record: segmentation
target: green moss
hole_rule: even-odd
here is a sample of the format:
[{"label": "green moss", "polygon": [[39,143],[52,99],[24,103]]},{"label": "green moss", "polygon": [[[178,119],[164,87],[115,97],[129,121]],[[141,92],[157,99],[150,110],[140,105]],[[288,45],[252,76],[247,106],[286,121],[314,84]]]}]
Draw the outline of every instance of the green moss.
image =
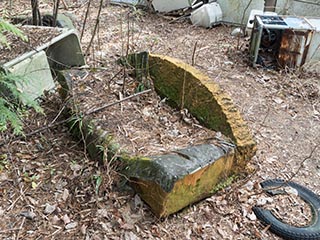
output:
[{"label": "green moss", "polygon": [[146,176],[150,175],[149,171],[157,171],[157,169],[153,166],[154,164],[151,158],[147,157],[135,156],[123,156],[125,155],[121,156],[121,161],[123,161],[126,165],[124,172],[128,177],[131,177],[136,178],[134,177],[141,178],[142,176]]},{"label": "green moss", "polygon": [[220,131],[227,136],[233,138],[232,130],[227,122],[226,116],[221,107],[206,86],[205,86],[194,76],[186,70],[166,61],[159,61],[155,58],[150,57],[150,75],[154,82],[155,88],[161,97],[168,97],[170,105],[180,108],[187,108],[191,114],[195,117],[205,126],[216,131]]},{"label": "green moss", "polygon": [[[119,159],[122,163],[123,171],[137,192],[141,195],[142,199],[150,205],[155,214],[161,217],[167,216],[228,186],[238,177],[232,173],[237,173],[236,167],[239,161],[243,161],[252,155],[253,142],[242,119],[229,98],[224,95],[217,85],[210,83],[208,78],[186,64],[167,57],[151,55],[147,58],[139,59],[139,55],[135,54],[129,56],[125,63],[136,67],[135,75],[139,78],[150,65],[149,73],[153,80],[155,88],[159,95],[167,98],[170,105],[179,108],[185,108],[205,126],[211,129],[222,132],[226,136],[232,139],[237,139],[236,144],[241,143],[240,148],[229,153],[222,151],[222,155],[213,163],[202,168],[197,168],[193,171],[182,171],[172,168],[168,162],[175,164],[174,155],[161,156],[162,165],[155,157],[131,156],[124,151],[120,151],[120,146],[111,135],[93,125],[89,122],[78,121],[77,123],[85,134],[88,150],[92,156],[103,160],[110,159]],[[144,60],[149,58],[149,64]],[[181,166],[185,165],[184,161]]]},{"label": "green moss", "polygon": [[236,174],[234,174],[230,176],[224,180],[219,182],[212,190],[212,194],[213,194],[219,191],[224,189],[232,184],[238,177]]},{"label": "green moss", "polygon": [[[231,154],[223,157],[205,169],[200,170],[199,172],[194,175],[188,175],[183,179],[177,183],[172,192],[168,193],[166,201],[164,204],[164,215],[168,215],[175,212],[180,209],[188,205],[198,201],[213,194],[212,188],[216,186],[222,186],[227,184],[220,184],[220,182],[225,176],[229,176],[232,170],[234,156]],[[196,177],[198,178],[194,184],[190,184],[190,180]],[[200,174],[197,177],[196,174]],[[232,179],[232,175],[230,178]]]}]

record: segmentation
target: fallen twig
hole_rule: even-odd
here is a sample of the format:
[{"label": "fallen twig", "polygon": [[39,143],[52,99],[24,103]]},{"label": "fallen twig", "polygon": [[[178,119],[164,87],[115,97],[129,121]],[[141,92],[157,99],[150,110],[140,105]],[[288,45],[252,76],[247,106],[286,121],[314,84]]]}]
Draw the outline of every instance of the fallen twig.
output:
[{"label": "fallen twig", "polygon": [[94,39],[96,33],[98,28],[98,26],[100,22],[100,18],[103,2],[103,0],[100,0],[100,3],[97,16],[96,21],[94,27],[94,28],[90,41],[86,50],[85,55],[87,55],[90,49]]},{"label": "fallen twig", "polygon": [[314,153],[320,145],[318,144],[311,149],[310,154],[306,157],[300,162],[299,167],[288,179],[284,179],[284,180],[283,184],[279,186],[266,189],[262,189],[260,190],[256,193],[250,194],[249,197],[259,195],[263,193],[265,193],[266,190],[271,191],[269,190],[274,190],[281,189],[283,187],[295,177],[300,171],[303,167],[303,164],[312,157]]},{"label": "fallen twig", "polygon": [[49,124],[46,126],[39,128],[24,135],[19,136],[15,137],[12,139],[4,141],[0,143],[0,147],[4,145],[10,143],[8,142],[20,140],[31,136],[44,131],[50,128],[55,127],[64,123],[68,122],[71,119],[69,118],[68,118],[61,121],[57,122],[53,124]]},{"label": "fallen twig", "polygon": [[192,66],[196,65],[195,64],[195,54],[197,46],[198,41],[196,41],[193,49],[192,56]]},{"label": "fallen twig", "polygon": [[81,42],[84,33],[87,21],[89,14],[90,7],[91,3],[91,0],[89,0],[87,7],[87,10],[86,11],[84,20],[81,33],[80,36],[80,40]]},{"label": "fallen twig", "polygon": [[85,113],[85,115],[88,115],[99,112],[99,111],[104,110],[104,109],[120,103],[122,102],[138,96],[149,92],[151,91],[151,89],[147,89],[147,90],[140,92],[134,94],[116,101],[111,103],[106,104],[98,108],[92,110]]},{"label": "fallen twig", "polygon": [[25,216],[23,219],[22,217],[22,221],[19,228],[16,238],[18,240],[19,238],[20,232],[22,229],[25,222],[25,218],[26,220]]},{"label": "fallen twig", "polygon": [[9,228],[11,229],[0,230],[0,234],[3,233],[11,232],[12,231],[17,231],[21,229],[19,228]]},{"label": "fallen twig", "polygon": [[49,237],[47,238],[52,237],[58,233],[59,232],[63,230],[63,228],[58,226],[54,226],[56,229],[57,227],[57,230],[53,232],[53,233],[48,236]]},{"label": "fallen twig", "polygon": [[64,9],[67,10],[68,10],[69,7],[68,6],[65,1],[66,0],[62,0],[62,4],[64,5]]},{"label": "fallen twig", "polygon": [[7,212],[10,211],[19,200],[20,199],[23,197],[21,196],[25,194],[23,193],[25,193],[27,189],[23,190],[25,191],[22,191],[20,196],[15,199],[12,203],[6,210]]},{"label": "fallen twig", "polygon": [[291,177],[287,180],[285,181],[287,182],[291,181],[299,172],[303,167],[303,165],[308,159],[312,158],[313,154],[319,146],[319,144],[318,144],[314,146],[311,150],[310,154],[301,161],[299,167],[296,171],[296,172],[293,173]]}]

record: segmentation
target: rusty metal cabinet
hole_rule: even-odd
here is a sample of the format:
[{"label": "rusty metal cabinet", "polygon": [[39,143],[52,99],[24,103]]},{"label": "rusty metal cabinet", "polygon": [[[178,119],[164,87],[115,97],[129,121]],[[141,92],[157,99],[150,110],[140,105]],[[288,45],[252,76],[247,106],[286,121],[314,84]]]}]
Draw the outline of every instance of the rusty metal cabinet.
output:
[{"label": "rusty metal cabinet", "polygon": [[295,68],[303,66],[306,63],[312,61],[320,61],[319,47],[320,43],[320,19],[314,18],[310,19],[302,17],[286,16],[255,16],[254,25],[251,37],[249,53],[253,66],[260,65],[270,68],[287,68]]}]

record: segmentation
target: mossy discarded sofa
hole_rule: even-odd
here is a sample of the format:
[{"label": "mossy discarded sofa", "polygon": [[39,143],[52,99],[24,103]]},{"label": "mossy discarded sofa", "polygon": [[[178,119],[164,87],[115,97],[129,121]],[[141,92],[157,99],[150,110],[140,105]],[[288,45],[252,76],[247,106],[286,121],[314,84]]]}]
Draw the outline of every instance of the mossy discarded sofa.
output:
[{"label": "mossy discarded sofa", "polygon": [[134,159],[129,163],[126,172],[131,180],[131,184],[145,202],[149,204],[155,214],[160,217],[164,217],[176,212],[189,205],[211,195],[219,184],[232,175],[244,169],[247,163],[253,156],[256,150],[256,145],[246,124],[230,98],[209,78],[191,66],[179,60],[165,56],[149,54],[147,64],[137,64],[140,58],[136,57],[132,64],[147,68],[156,90],[161,96],[166,97],[173,107],[187,108],[191,114],[199,120],[203,126],[220,132],[232,141],[219,140],[193,146],[163,155]]},{"label": "mossy discarded sofa", "polygon": [[[130,64],[136,68],[136,74],[148,73],[158,94],[167,98],[172,107],[187,108],[192,115],[198,119],[201,124],[209,128],[220,132],[231,141],[221,139],[209,140],[201,144],[191,146],[165,154],[153,156],[129,156],[125,154],[120,155],[120,159],[124,162],[125,166],[124,172],[128,178],[131,185],[158,217],[165,217],[180,210],[185,207],[210,195],[231,176],[243,170],[255,153],[256,145],[246,124],[230,98],[209,78],[191,66],[179,60],[165,56],[143,53],[131,56]],[[102,158],[110,157],[110,153],[115,152],[117,145],[107,132],[99,128],[93,128],[94,122],[88,120],[86,125],[90,125],[90,131],[83,131],[87,140],[89,153],[96,158]]]}]

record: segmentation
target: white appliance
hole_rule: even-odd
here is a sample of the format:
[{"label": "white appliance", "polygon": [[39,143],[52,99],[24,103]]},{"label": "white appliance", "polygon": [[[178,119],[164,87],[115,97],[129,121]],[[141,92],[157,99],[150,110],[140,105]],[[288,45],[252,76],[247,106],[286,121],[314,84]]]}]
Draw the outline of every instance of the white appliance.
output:
[{"label": "white appliance", "polygon": [[169,1],[165,0],[152,0],[152,5],[157,12],[168,12],[185,8],[191,7],[191,1],[189,0],[173,0]]},{"label": "white appliance", "polygon": [[293,68],[300,67],[307,63],[320,61],[320,18],[310,18],[290,16],[255,16],[254,24],[251,37],[249,52],[253,66],[260,65],[270,68],[285,67]]},{"label": "white appliance", "polygon": [[254,10],[251,10],[247,23],[246,28],[246,35],[249,36],[251,35],[252,30],[254,23],[254,19],[256,15],[272,15],[274,16],[278,14],[274,12],[265,12],[261,10],[256,9],[252,9]]},{"label": "white appliance", "polygon": [[200,26],[208,28],[218,24],[222,21],[222,12],[220,6],[217,2],[213,2],[211,3],[205,4],[198,8],[194,10],[191,14],[190,18],[193,25]]}]

